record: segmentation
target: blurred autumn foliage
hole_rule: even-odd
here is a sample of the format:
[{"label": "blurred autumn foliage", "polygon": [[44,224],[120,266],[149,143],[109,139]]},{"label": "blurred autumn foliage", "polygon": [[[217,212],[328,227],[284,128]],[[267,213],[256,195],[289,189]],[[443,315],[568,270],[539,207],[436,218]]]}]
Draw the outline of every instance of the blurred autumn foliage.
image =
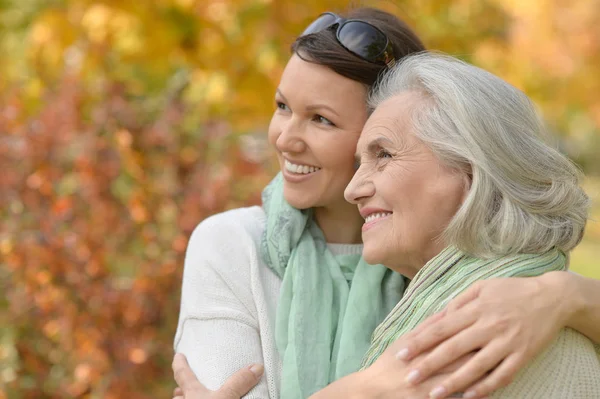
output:
[{"label": "blurred autumn foliage", "polygon": [[[205,217],[225,209],[260,202],[260,190],[275,170],[263,137],[273,106],[273,94],[294,36],[321,11],[346,9],[347,1],[255,0],[0,0],[0,203],[0,355],[0,398],[140,398],[169,397],[173,387],[170,369],[173,336],[177,318],[183,258],[190,231]],[[408,20],[429,47],[449,52],[499,74],[532,96],[561,140],[560,145],[592,175],[600,171],[600,96],[600,2],[596,0],[561,1],[408,0],[353,4],[379,6]],[[583,273],[598,276],[600,229],[592,222],[586,235],[585,255],[579,258]],[[589,183],[594,195],[600,189],[595,180]]]}]

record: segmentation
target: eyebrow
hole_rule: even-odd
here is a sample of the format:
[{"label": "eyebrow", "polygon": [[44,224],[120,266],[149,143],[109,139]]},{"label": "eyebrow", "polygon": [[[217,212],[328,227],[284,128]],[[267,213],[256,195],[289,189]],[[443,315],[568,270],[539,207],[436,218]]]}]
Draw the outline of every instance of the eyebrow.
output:
[{"label": "eyebrow", "polygon": [[278,93],[280,97],[287,103],[288,103],[288,100],[287,99],[283,94],[279,88],[277,88],[276,91],[277,95]]},{"label": "eyebrow", "polygon": [[[370,154],[374,153],[380,148],[384,147],[384,144],[390,145],[394,145],[394,142],[390,139],[384,136],[379,136],[374,139],[368,144],[366,152]],[[360,152],[356,152],[354,157],[356,163],[360,164],[361,160]]]},{"label": "eyebrow", "polygon": [[[320,104],[316,103],[318,104],[313,104],[306,107],[306,111],[309,111],[314,112],[315,110],[324,109],[328,110],[330,112],[335,115],[339,117],[339,113],[329,106],[324,104]],[[287,99],[283,94],[279,88],[276,91],[286,103],[290,103]]]},{"label": "eyebrow", "polygon": [[324,104],[312,104],[314,105],[307,106],[306,109],[308,111],[314,111],[320,109],[325,109],[337,116],[339,116],[339,114],[332,108]]}]

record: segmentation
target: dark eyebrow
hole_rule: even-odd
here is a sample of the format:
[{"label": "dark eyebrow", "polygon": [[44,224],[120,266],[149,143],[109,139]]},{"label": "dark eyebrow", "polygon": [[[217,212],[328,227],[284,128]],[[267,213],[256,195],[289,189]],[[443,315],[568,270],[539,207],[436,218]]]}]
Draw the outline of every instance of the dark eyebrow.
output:
[{"label": "dark eyebrow", "polygon": [[[386,145],[394,145],[394,142],[390,139],[384,136],[378,136],[368,144],[366,152],[370,154],[373,154]],[[354,158],[356,163],[360,164],[361,160],[361,156],[359,152],[356,152]]]},{"label": "dark eyebrow", "polygon": [[[314,111],[320,109],[325,109],[329,111],[339,117],[339,113],[329,106],[324,104],[314,104],[306,107],[307,112],[308,111]],[[284,102],[289,104],[289,102],[283,94],[279,88],[277,90],[276,88],[276,92],[282,98]]]}]

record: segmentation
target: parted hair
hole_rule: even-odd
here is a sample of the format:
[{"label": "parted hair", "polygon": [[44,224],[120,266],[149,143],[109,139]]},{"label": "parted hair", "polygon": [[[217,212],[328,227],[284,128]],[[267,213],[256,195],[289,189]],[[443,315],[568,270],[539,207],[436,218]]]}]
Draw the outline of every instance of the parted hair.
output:
[{"label": "parted hair", "polygon": [[517,253],[541,253],[556,248],[566,252],[574,248],[582,238],[588,215],[589,199],[580,185],[582,173],[570,160],[546,142],[544,126],[532,103],[525,94],[493,74],[452,57],[435,53],[421,53],[407,57],[386,74],[376,85],[370,95],[369,106],[373,109],[383,102],[406,91],[417,93],[423,99],[414,107],[411,117],[415,135],[427,145],[441,161],[461,171],[469,178],[470,188],[462,205],[445,230],[441,238],[447,243],[476,256],[487,257]]}]

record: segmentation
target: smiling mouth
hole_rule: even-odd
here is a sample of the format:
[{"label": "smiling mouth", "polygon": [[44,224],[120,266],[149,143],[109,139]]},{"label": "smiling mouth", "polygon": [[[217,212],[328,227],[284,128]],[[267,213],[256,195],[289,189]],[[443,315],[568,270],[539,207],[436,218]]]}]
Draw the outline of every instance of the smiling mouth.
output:
[{"label": "smiling mouth", "polygon": [[292,163],[286,159],[284,161],[284,166],[287,171],[291,173],[298,174],[309,174],[321,170],[321,168],[315,167],[313,166],[296,164]]},{"label": "smiling mouth", "polygon": [[391,212],[377,212],[369,215],[365,218],[365,224],[384,218],[391,215],[393,213]]}]

